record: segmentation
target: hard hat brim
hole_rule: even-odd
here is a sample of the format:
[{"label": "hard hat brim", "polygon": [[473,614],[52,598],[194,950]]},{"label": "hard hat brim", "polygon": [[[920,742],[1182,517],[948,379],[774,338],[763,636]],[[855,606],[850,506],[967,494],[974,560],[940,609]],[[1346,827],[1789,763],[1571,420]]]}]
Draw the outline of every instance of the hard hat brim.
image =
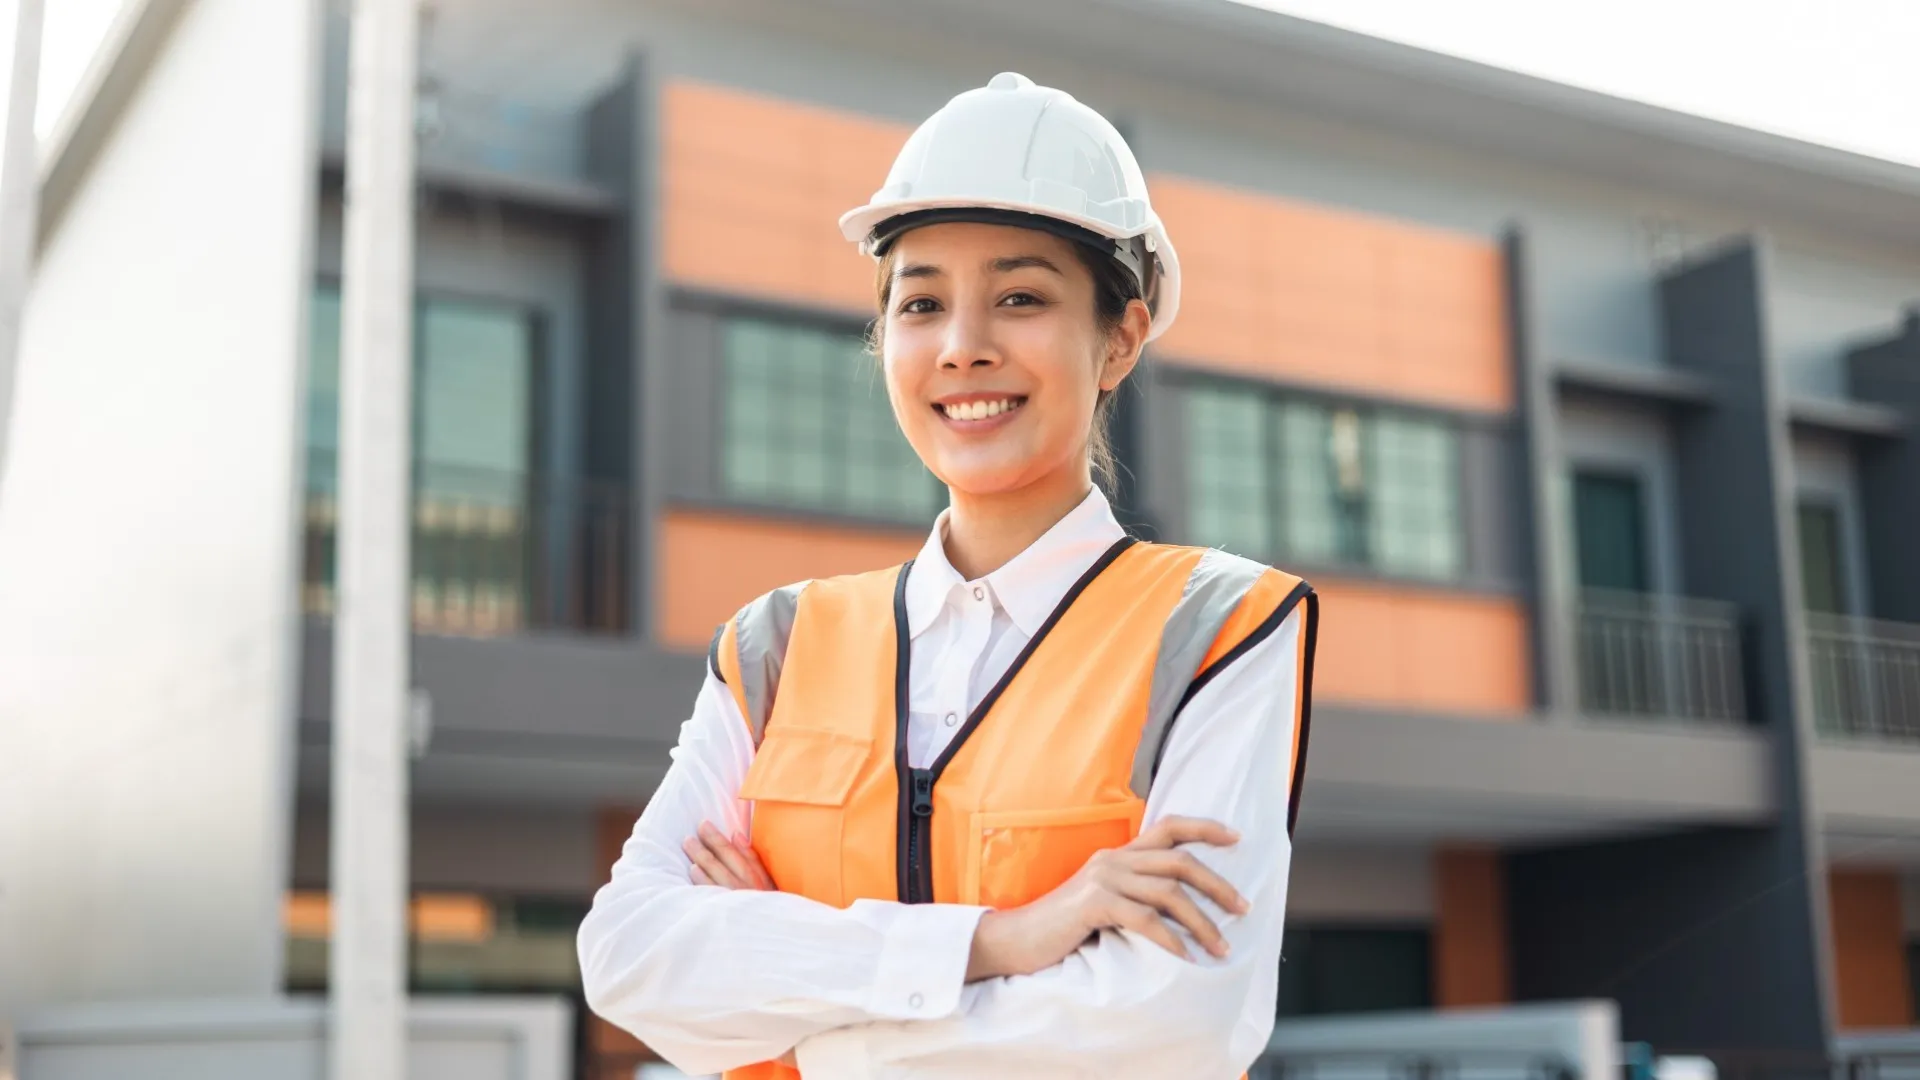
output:
[{"label": "hard hat brim", "polygon": [[1153,318],[1147,341],[1160,337],[1172,324],[1180,302],[1180,273],[1178,259],[1164,227],[1156,215],[1150,216],[1146,228],[1133,231],[1119,231],[1107,222],[1088,215],[1078,215],[1009,200],[926,198],[867,203],[842,215],[839,222],[843,237],[860,245],[861,252],[878,257],[884,252],[874,250],[875,229],[895,218],[924,211],[947,210],[994,210],[1075,226],[1098,237],[1118,243],[1145,237],[1149,251],[1159,264]]}]

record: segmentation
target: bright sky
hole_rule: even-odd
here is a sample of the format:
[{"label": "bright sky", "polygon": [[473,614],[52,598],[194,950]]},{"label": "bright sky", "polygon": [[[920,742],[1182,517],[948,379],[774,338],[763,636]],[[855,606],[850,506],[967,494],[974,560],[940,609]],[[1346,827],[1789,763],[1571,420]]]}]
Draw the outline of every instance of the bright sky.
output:
[{"label": "bright sky", "polygon": [[1443,0],[1241,0],[1248,3],[1549,79],[1813,142],[1920,166],[1920,0]]},{"label": "bright sky", "polygon": [[[1913,59],[1920,44],[1920,0],[1444,0],[1241,0],[1295,15],[1600,91],[1828,145],[1920,166],[1920,64]],[[38,127],[44,137],[87,68],[91,53],[126,0],[47,0]],[[14,0],[0,0],[0,66],[10,57]]]}]

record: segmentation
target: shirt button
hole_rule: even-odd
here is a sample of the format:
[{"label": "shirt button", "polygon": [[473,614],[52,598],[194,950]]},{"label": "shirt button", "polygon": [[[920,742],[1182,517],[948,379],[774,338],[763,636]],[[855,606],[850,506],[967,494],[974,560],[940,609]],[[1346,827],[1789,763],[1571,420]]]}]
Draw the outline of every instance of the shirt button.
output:
[{"label": "shirt button", "polygon": [[973,587],[972,594],[976,600],[984,600],[984,588],[979,586]]},{"label": "shirt button", "polygon": [[908,1002],[909,1006],[916,1010],[920,1009],[923,1005],[924,1001],[923,995],[919,993],[914,993],[909,997]]},{"label": "shirt button", "polygon": [[953,727],[957,722],[957,713],[950,712],[944,715],[944,722],[946,726]]}]

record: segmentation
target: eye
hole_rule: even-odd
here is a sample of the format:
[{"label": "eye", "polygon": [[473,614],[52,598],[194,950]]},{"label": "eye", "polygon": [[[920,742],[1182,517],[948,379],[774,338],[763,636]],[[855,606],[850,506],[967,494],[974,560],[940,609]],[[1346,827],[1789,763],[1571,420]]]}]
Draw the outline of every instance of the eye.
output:
[{"label": "eye", "polygon": [[915,297],[902,304],[898,310],[902,314],[916,315],[921,314],[929,314],[938,310],[938,303],[929,297]]},{"label": "eye", "polygon": [[1036,294],[1029,292],[1022,291],[1009,294],[1000,301],[1002,306],[1022,307],[1027,306],[1039,306],[1044,304],[1045,300]]}]

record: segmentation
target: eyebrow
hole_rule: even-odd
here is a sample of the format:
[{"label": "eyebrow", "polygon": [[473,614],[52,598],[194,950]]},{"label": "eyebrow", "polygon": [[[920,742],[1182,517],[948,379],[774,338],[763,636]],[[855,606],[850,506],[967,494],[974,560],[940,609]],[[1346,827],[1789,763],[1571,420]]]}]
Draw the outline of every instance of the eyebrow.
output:
[{"label": "eyebrow", "polygon": [[[1037,268],[1047,270],[1061,276],[1065,276],[1055,263],[1043,256],[1031,254],[996,258],[987,262],[987,268],[996,273],[1005,273],[1028,268]],[[944,276],[944,271],[938,266],[930,264],[906,264],[897,268],[893,275],[894,280],[925,279]]]}]

